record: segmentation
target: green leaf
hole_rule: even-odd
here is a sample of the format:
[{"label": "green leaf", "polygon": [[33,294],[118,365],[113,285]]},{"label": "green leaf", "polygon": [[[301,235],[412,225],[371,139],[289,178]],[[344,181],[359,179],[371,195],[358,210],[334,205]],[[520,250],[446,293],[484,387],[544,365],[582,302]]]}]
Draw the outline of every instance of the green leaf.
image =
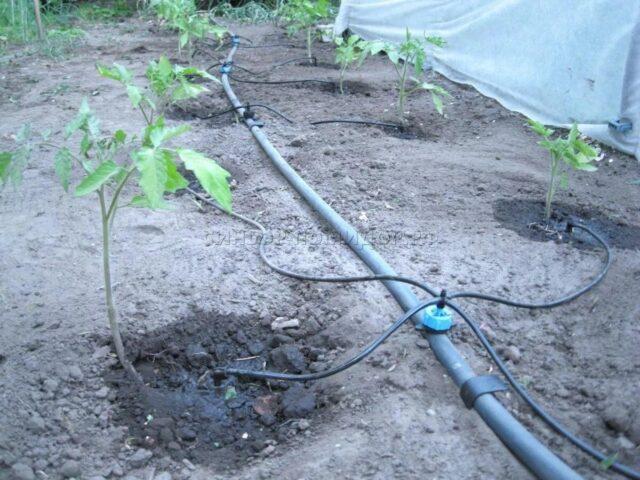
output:
[{"label": "green leaf", "polygon": [[103,77],[118,81],[124,84],[130,83],[132,79],[132,74],[124,66],[114,63],[112,68],[110,68],[97,63],[96,67],[99,73]]},{"label": "green leaf", "polygon": [[531,119],[527,119],[528,123],[531,129],[537,134],[546,138],[547,137],[548,137],[555,132],[554,131],[550,129],[548,129],[541,123]]},{"label": "green leaf", "polygon": [[116,143],[120,144],[124,144],[126,140],[127,134],[123,130],[119,129],[114,134],[114,139]]},{"label": "green leaf", "polygon": [[576,139],[573,145],[578,151],[587,157],[593,158],[597,157],[597,151],[592,147],[586,143],[579,139]]},{"label": "green leaf", "polygon": [[237,392],[235,388],[236,387],[230,386],[225,390],[224,400],[227,401],[231,400],[237,397]]},{"label": "green leaf", "polygon": [[98,189],[111,178],[117,174],[118,174],[121,169],[116,163],[111,160],[107,160],[102,163],[90,174],[84,178],[76,188],[75,192],[75,196],[84,196]]},{"label": "green leaf", "polygon": [[618,453],[617,452],[613,454],[604,459],[600,464],[601,469],[603,470],[607,470],[616,462],[618,457]]},{"label": "green leaf", "polygon": [[597,171],[597,167],[595,165],[589,164],[580,164],[575,166],[576,169],[579,170],[590,172],[592,172]]},{"label": "green leaf", "polygon": [[12,159],[12,152],[0,152],[0,183],[4,183],[8,177],[9,173],[9,169]]},{"label": "green leaf", "polygon": [[137,86],[131,85],[127,85],[126,90],[131,103],[134,108],[138,108],[143,97],[140,91]]},{"label": "green leaf", "polygon": [[57,151],[54,158],[55,166],[55,172],[59,179],[65,192],[68,192],[69,185],[72,167],[72,155],[70,151],[66,146]]},{"label": "green leaf", "polygon": [[80,144],[80,153],[84,156],[88,158],[88,154],[93,145],[93,143],[91,139],[88,134],[84,134]]},{"label": "green leaf", "polygon": [[189,41],[189,33],[187,32],[185,32],[181,34],[179,38],[179,44],[182,49]]},{"label": "green leaf", "polygon": [[560,174],[559,179],[559,187],[563,189],[567,189],[569,185],[569,180],[568,173],[565,171]]},{"label": "green leaf", "polygon": [[169,192],[173,193],[188,186],[189,182],[179,173],[175,164],[173,160],[173,155],[169,151],[165,150],[163,156],[167,175],[167,179],[165,185],[165,190]]},{"label": "green leaf", "polygon": [[187,125],[181,125],[177,127],[169,128],[164,128],[164,126],[159,126],[158,127],[156,123],[156,128],[151,129],[149,137],[151,142],[154,147],[158,147],[168,140],[178,136],[190,130],[190,127]]},{"label": "green leaf", "polygon": [[175,102],[188,99],[193,98],[197,96],[202,93],[210,91],[207,88],[201,85],[192,83],[185,80],[182,80],[177,88],[173,91],[172,96],[172,100]]},{"label": "green leaf", "polygon": [[443,104],[442,99],[440,96],[433,92],[431,92],[432,101],[437,112],[441,115],[443,115]]},{"label": "green leaf", "polygon": [[16,135],[16,141],[19,143],[24,143],[28,141],[30,139],[31,135],[31,125],[28,123],[24,123],[21,127]]},{"label": "green leaf", "polygon": [[90,113],[88,103],[86,98],[83,98],[79,111],[74,118],[65,128],[65,137],[68,138],[76,131],[81,128],[85,124]]},{"label": "green leaf", "polygon": [[[148,198],[143,195],[136,195],[130,201],[127,206],[139,208],[152,208]],[[163,199],[160,205],[156,207],[156,209],[167,210],[173,210],[175,207]]]},{"label": "green leaf", "polygon": [[164,200],[163,196],[168,177],[166,164],[162,150],[153,148],[143,147],[132,155],[135,160],[135,164],[140,173],[139,184],[149,203],[149,207],[155,209],[162,205]]},{"label": "green leaf", "polygon": [[178,154],[187,169],[193,171],[199,182],[206,192],[218,202],[226,211],[230,212],[232,206],[231,197],[231,193],[228,182],[229,173],[221,167],[214,161],[195,151],[187,149],[179,149]]},{"label": "green leaf", "polygon": [[163,79],[170,79],[173,74],[173,68],[171,63],[165,55],[162,55],[159,59],[157,63],[157,69],[159,76]]}]

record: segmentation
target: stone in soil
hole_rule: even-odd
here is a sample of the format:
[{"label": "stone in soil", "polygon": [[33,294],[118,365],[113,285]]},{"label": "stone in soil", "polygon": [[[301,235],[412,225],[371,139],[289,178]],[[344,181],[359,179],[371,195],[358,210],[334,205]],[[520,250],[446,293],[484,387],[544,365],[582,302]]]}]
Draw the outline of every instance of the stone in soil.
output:
[{"label": "stone in soil", "polygon": [[310,414],[316,408],[316,395],[313,391],[306,389],[300,385],[294,385],[283,394],[281,403],[283,415],[287,418],[301,418]]},{"label": "stone in soil", "polygon": [[128,463],[134,468],[139,468],[143,466],[150,460],[153,455],[151,451],[144,449],[139,449],[129,458]]},{"label": "stone in soil", "polygon": [[300,373],[306,369],[306,364],[305,357],[297,346],[293,345],[283,345],[272,350],[269,357],[275,369],[289,372]]},{"label": "stone in soil", "polygon": [[80,477],[81,473],[81,467],[79,463],[75,460],[68,460],[64,462],[60,469],[60,474],[65,478],[75,478]]},{"label": "stone in soil", "polygon": [[17,480],[35,480],[36,478],[33,469],[29,466],[25,464],[21,463],[17,463],[12,466],[11,471],[13,477]]}]

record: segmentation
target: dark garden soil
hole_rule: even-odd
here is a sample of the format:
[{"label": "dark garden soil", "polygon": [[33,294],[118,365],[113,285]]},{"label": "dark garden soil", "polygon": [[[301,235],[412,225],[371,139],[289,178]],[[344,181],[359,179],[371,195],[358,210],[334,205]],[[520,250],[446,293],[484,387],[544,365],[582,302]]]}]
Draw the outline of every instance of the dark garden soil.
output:
[{"label": "dark garden soil", "polygon": [[[381,284],[322,285],[283,278],[269,271],[258,257],[255,231],[183,194],[172,198],[173,211],[123,210],[117,220],[113,245],[115,293],[129,355],[146,380],[142,391],[129,385],[111,351],[101,288],[100,236],[95,198],[66,195],[55,180],[51,150],[36,153],[20,188],[7,188],[0,195],[0,478],[254,479],[425,479],[529,478],[529,474],[509,453],[473,411],[465,409],[453,384],[412,328],[401,329],[367,361],[335,377],[313,384],[290,386],[231,378],[216,384],[213,368],[230,364],[291,371],[319,371],[353,354],[400,315],[396,304]],[[348,74],[343,96],[332,86],[316,84],[263,85],[233,82],[241,101],[270,105],[295,121],[293,125],[263,109],[255,110],[272,142],[299,173],[341,214],[356,226],[398,272],[450,290],[477,290],[520,299],[551,299],[579,288],[600,268],[603,253],[581,236],[570,241],[529,227],[540,220],[548,160],[521,117],[471,89],[437,78],[452,94],[443,117],[435,112],[427,95],[410,98],[407,130],[344,124],[309,125],[314,121],[339,118],[397,123],[394,106],[394,71],[380,56]],[[637,160],[606,148],[597,173],[571,173],[570,190],[558,193],[555,216],[577,216],[609,240],[615,259],[606,280],[593,291],[561,309],[529,312],[473,301],[463,303],[535,398],[572,430],[636,468],[640,467],[640,354],[640,187],[631,183],[640,177]],[[136,20],[89,28],[89,41],[62,62],[17,53],[0,64],[0,148],[10,147],[10,137],[25,120],[58,136],[85,96],[102,119],[102,129],[139,131],[143,125],[119,86],[98,76],[93,64],[119,62],[133,70],[141,83],[147,62],[163,54],[177,59],[177,38],[146,22]],[[213,84],[211,93],[169,114],[170,124],[187,123],[192,127],[181,144],[207,153],[232,173],[235,210],[263,222],[274,234],[267,251],[277,264],[312,274],[363,274],[367,270],[286,184],[232,113],[199,119],[229,107],[223,92]],[[545,427],[511,392],[498,396],[526,426],[587,478],[615,478]],[[258,77],[269,80],[315,79],[337,81],[331,45],[316,44],[317,67],[292,62]],[[304,54],[303,48],[239,49],[235,64],[257,72]],[[496,371],[468,329],[460,324],[449,335],[478,373]],[[279,29],[266,25],[237,28],[255,44],[289,42]],[[205,68],[225,56],[227,49],[196,54],[193,63]],[[299,327],[280,330],[271,324],[297,319]],[[237,69],[237,78],[258,78]]]}]

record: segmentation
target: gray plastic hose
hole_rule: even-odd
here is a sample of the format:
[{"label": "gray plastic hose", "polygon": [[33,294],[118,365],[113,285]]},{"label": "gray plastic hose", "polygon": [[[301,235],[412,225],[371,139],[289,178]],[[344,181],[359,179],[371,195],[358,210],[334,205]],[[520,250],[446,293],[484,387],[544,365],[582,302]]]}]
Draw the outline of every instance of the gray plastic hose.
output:
[{"label": "gray plastic hose", "polygon": [[[490,393],[478,397],[473,406],[483,420],[520,462],[539,478],[551,480],[578,479],[582,478],[521,425],[499,401]],[[271,143],[255,121],[251,119],[245,119],[245,123],[260,146],[276,168],[291,185],[324,220],[329,223],[348,245],[375,274],[396,275],[394,271],[376,251],[366,243],[359,233],[322,199],[297,173],[284,159]],[[456,386],[461,387],[464,382],[476,375],[454,346],[446,335],[423,332],[438,360],[444,367]],[[383,281],[386,287],[406,312],[420,303],[418,299],[406,285],[391,281]],[[224,90],[232,106],[237,107],[239,114],[243,115],[242,104],[235,94],[229,82],[228,74],[222,72],[221,79]],[[238,47],[234,44],[226,60],[231,63]],[[413,320],[417,326],[421,321],[417,315]]]}]

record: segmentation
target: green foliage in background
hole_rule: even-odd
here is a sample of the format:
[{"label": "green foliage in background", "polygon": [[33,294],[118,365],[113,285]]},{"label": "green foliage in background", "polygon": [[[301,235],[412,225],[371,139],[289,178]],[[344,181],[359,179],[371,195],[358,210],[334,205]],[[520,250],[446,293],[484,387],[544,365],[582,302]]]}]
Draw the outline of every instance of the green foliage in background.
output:
[{"label": "green foliage in background", "polygon": [[186,46],[188,54],[192,52],[193,42],[197,39],[204,39],[210,36],[219,41],[223,39],[228,32],[226,28],[222,26],[213,24],[210,21],[208,13],[199,11],[194,0],[151,0],[148,5],[157,15],[161,19],[171,28],[177,30],[179,34],[179,39],[178,44],[180,53]]},{"label": "green foliage in background", "polygon": [[544,139],[537,143],[550,153],[550,170],[549,179],[545,201],[545,221],[549,222],[551,215],[552,201],[558,187],[568,187],[568,170],[572,169],[592,172],[598,169],[593,163],[597,159],[598,153],[595,149],[580,139],[580,133],[575,122],[566,136],[558,136],[552,140],[554,130],[547,128],[539,122],[529,119],[528,122],[531,129]]},{"label": "green foliage in background", "polygon": [[268,2],[260,2],[251,0],[234,6],[228,1],[224,1],[210,6],[209,11],[211,16],[216,17],[220,17],[233,22],[242,23],[250,23],[255,24],[268,22],[276,20],[278,16],[278,9],[277,5],[273,5]]},{"label": "green foliage in background", "polygon": [[[39,48],[31,49],[31,52],[37,51],[54,58],[66,55],[75,47],[84,44],[85,33],[79,25],[83,23],[116,20],[132,15],[136,10],[134,0],[116,0],[100,2],[80,2],[69,0],[49,0],[42,8],[41,15],[46,37],[35,45]],[[0,52],[6,50],[13,44],[28,44],[34,42],[39,38],[35,21],[34,5],[32,0],[0,0]]]}]

